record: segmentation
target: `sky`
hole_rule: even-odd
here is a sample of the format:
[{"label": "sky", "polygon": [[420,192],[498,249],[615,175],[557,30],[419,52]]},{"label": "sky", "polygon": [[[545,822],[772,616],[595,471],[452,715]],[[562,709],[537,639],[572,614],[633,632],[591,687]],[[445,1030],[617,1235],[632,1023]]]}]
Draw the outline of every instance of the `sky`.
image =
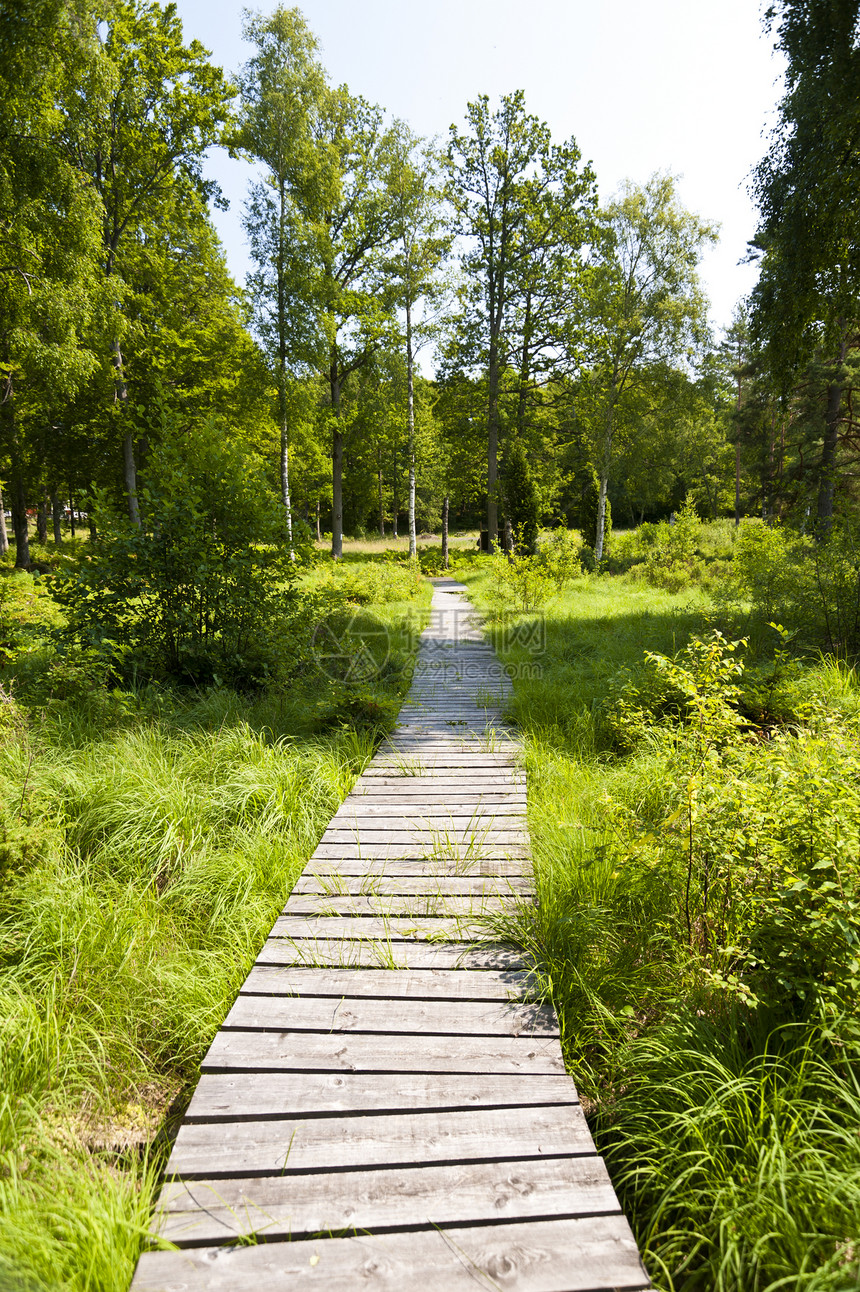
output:
[{"label": "sky", "polygon": [[[716,330],[729,325],[735,306],[755,283],[755,267],[740,264],[756,225],[756,211],[748,191],[751,170],[765,152],[782,86],[782,60],[760,24],[764,5],[756,0],[456,0],[426,0],[420,5],[403,0],[305,0],[299,6],[321,45],[321,59],[333,83],[344,84],[408,123],[419,135],[445,140],[451,123],[462,124],[467,103],[484,92],[494,104],[501,95],[522,88],[528,110],[548,123],[557,142],[574,136],[584,159],[592,161],[601,198],[608,201],[623,180],[642,183],[655,171],[669,171],[679,177],[678,193],[684,206],[720,226],[720,243],[704,255],[701,270]],[[242,40],[242,6],[226,0],[177,0],[186,38],[197,37],[228,72],[235,72],[252,51]],[[218,150],[209,157],[209,175],[220,183],[231,210],[213,213],[234,276],[241,282],[250,264],[240,218],[251,168]]]}]

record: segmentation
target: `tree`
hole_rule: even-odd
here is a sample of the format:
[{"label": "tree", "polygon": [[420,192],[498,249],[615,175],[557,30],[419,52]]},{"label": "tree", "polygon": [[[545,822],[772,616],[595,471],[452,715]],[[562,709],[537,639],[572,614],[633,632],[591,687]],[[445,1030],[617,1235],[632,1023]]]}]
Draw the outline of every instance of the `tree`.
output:
[{"label": "tree", "polygon": [[65,152],[97,194],[102,208],[102,244],[101,271],[114,300],[109,329],[113,371],[113,402],[120,421],[124,480],[130,518],[135,525],[140,523],[134,429],[131,417],[123,350],[126,259],[137,241],[170,224],[174,213],[188,203],[218,196],[214,185],[202,178],[202,163],[206,150],[220,139],[233,93],[220,70],[209,63],[208,53],[197,40],[185,46],[175,4],[161,8],[151,0],[113,0],[104,38],[104,53],[112,78],[110,93],[104,96],[81,95],[79,86],[73,86],[66,104]]},{"label": "tree", "polygon": [[508,450],[504,479],[504,506],[506,520],[510,522],[512,540],[516,548],[531,554],[536,550],[538,534],[538,503],[536,491],[529,470],[525,452],[522,444],[516,441]]},{"label": "tree", "polygon": [[289,381],[299,374],[320,357],[322,332],[319,315],[318,226],[314,216],[327,204],[336,200],[337,175],[328,151],[314,147],[314,130],[318,125],[326,89],[324,72],[316,58],[317,44],[298,9],[278,7],[269,18],[246,14],[244,36],[258,51],[245,65],[239,79],[242,96],[241,123],[233,143],[266,167],[264,179],[252,185],[244,222],[257,270],[249,277],[256,327],[275,370],[280,434],[280,487],[290,547],[292,543],[292,513],[290,495]]},{"label": "tree", "polygon": [[333,195],[325,196],[319,218],[322,321],[327,344],[324,368],[329,388],[332,440],[332,557],[342,557],[343,523],[343,465],[344,431],[340,398],[345,380],[369,363],[377,349],[394,331],[393,309],[397,298],[386,268],[385,255],[398,236],[397,212],[393,199],[392,172],[396,162],[396,139],[391,129],[385,129],[381,110],[342,86],[326,95],[316,128],[318,144],[336,159],[340,184]]},{"label": "tree", "polygon": [[753,293],[752,328],[785,397],[813,360],[820,372],[823,422],[818,459],[816,511],[820,533],[826,534],[832,522],[840,428],[844,425],[846,393],[856,379],[848,370],[849,353],[860,344],[860,240],[856,237],[860,215],[860,49],[857,44],[858,0],[776,0],[765,13],[766,28],[778,33],[777,46],[787,57],[786,88],[771,149],[756,169],[754,187],[761,218],[753,247],[762,255],[760,279]]},{"label": "tree", "polygon": [[98,365],[83,336],[100,301],[94,287],[100,243],[100,210],[92,192],[57,146],[63,120],[56,103],[74,97],[80,81],[88,80],[94,98],[104,89],[96,44],[94,14],[82,5],[80,9],[57,0],[42,0],[34,6],[13,6],[4,19],[4,37],[13,37],[9,49],[4,42],[4,78],[0,85],[0,403],[0,436],[10,466],[11,504],[16,541],[16,566],[29,567],[27,515],[27,477],[38,442],[33,427],[43,432],[61,403],[71,397]]},{"label": "tree", "polygon": [[688,361],[707,337],[707,304],[698,282],[697,267],[703,243],[716,240],[716,230],[679,205],[672,176],[657,174],[640,188],[628,183],[602,214],[602,237],[594,255],[586,309],[588,334],[581,384],[580,402],[595,443],[599,490],[595,548],[595,559],[602,560],[604,541],[604,512],[617,431],[623,430],[640,379],[646,379],[655,364]]},{"label": "tree", "polygon": [[436,158],[431,149],[420,150],[420,142],[403,122],[395,124],[395,161],[392,176],[392,196],[397,239],[390,267],[399,285],[399,304],[405,315],[405,352],[407,372],[407,432],[409,540],[410,557],[416,557],[416,449],[414,361],[419,342],[425,339],[429,328],[416,325],[415,308],[423,298],[426,306],[439,300],[441,288],[438,271],[450,249],[451,238],[442,228],[442,194],[435,182]]},{"label": "tree", "polygon": [[559,301],[588,235],[588,213],[594,197],[593,176],[588,166],[580,170],[580,153],[574,140],[553,146],[548,126],[526,112],[522,90],[502,98],[499,108],[491,114],[487,95],[468,105],[466,133],[451,128],[448,155],[456,232],[469,241],[461,260],[464,277],[464,311],[460,321],[458,344],[468,366],[486,367],[487,525],[491,541],[498,531],[498,463],[501,427],[500,404],[502,373],[517,350],[516,337],[521,339],[517,363],[524,397],[537,353],[559,348],[560,332],[544,329],[552,315],[563,323],[570,316]]}]

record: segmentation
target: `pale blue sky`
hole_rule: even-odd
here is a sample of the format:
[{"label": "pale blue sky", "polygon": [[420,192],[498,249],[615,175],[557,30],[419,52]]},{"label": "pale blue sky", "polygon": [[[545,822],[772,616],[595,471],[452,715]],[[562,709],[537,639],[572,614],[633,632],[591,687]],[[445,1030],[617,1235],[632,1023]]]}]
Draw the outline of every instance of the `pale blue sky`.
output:
[{"label": "pale blue sky", "polygon": [[[719,246],[708,253],[701,269],[716,326],[728,325],[736,301],[753,286],[754,269],[737,265],[755,228],[755,212],[747,191],[750,170],[764,152],[781,86],[781,63],[762,31],[758,0],[605,0],[602,6],[592,0],[427,0],[420,5],[400,0],[307,0],[299,6],[321,43],[322,60],[332,80],[378,103],[422,135],[446,136],[451,122],[461,123],[467,101],[485,92],[494,100],[504,93],[523,88],[528,109],[548,122],[557,140],[574,135],[585,157],[593,162],[602,198],[609,198],[623,178],[642,182],[654,171],[667,169],[681,176],[680,194],[686,206],[722,226]],[[228,71],[235,71],[250,52],[241,39],[241,5],[228,0],[177,0],[186,36],[199,38]],[[248,265],[240,217],[249,168],[220,154],[209,163],[232,206],[227,214],[214,213],[233,272],[241,281]],[[252,5],[269,12],[274,5]]]}]

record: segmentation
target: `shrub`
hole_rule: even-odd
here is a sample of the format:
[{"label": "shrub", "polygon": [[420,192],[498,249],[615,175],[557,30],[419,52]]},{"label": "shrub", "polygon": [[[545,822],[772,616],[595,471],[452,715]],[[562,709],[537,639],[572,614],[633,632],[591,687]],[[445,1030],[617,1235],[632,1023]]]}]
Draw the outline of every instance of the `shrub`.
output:
[{"label": "shrub", "polygon": [[119,647],[129,662],[147,673],[200,684],[220,678],[238,685],[256,685],[278,666],[279,638],[290,603],[295,569],[287,553],[282,513],[269,488],[263,463],[224,435],[222,427],[209,423],[180,437],[175,426],[167,426],[165,440],[153,449],[142,492],[143,522],[138,528],[121,518],[101,499],[98,511],[99,540],[75,570],[53,576],[53,591],[69,617],[66,638],[113,653]]},{"label": "shrub", "polygon": [[656,527],[656,535],[647,535],[648,545],[644,566],[645,577],[654,585],[675,592],[689,582],[695,566],[696,550],[702,526],[691,497],[688,495],[673,524],[662,523]]},{"label": "shrub", "polygon": [[549,537],[541,542],[538,554],[542,568],[554,586],[556,593],[561,592],[566,585],[581,575],[582,571],[580,556],[582,544],[579,534],[561,526],[553,531]]},{"label": "shrub", "polygon": [[517,549],[527,554],[533,554],[536,549],[538,534],[538,503],[536,490],[530,474],[523,445],[517,442],[508,451],[504,470],[503,485],[505,514],[511,525]]}]

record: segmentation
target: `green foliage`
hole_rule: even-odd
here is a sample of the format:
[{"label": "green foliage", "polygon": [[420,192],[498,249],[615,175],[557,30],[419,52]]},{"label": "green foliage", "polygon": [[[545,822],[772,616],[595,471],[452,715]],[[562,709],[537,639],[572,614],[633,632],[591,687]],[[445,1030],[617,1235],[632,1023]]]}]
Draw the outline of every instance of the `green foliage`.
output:
[{"label": "green foliage", "polygon": [[508,449],[504,470],[503,489],[505,517],[510,521],[516,547],[519,552],[532,555],[536,552],[539,525],[537,493],[529,470],[524,448],[518,440]]},{"label": "green foliage", "polygon": [[512,608],[527,613],[542,607],[553,591],[553,578],[539,554],[531,555],[525,552],[516,552],[509,555],[497,550],[491,558],[492,589],[491,593],[493,608],[496,613]]},{"label": "green foliage", "polygon": [[[527,733],[530,824],[540,902],[504,922],[504,931],[530,952],[560,1014],[564,1046],[581,1090],[594,1101],[593,1126],[657,1287],[722,1289],[798,1287],[839,1292],[857,1282],[857,1087],[850,1060],[857,1043],[860,924],[858,694],[853,671],[833,663],[803,666],[788,656],[790,634],[783,630],[771,665],[748,665],[740,643],[703,626],[690,588],[675,594],[611,576],[581,583],[546,607],[540,671],[517,668],[536,658],[522,645],[512,645],[506,657],[515,679],[514,711]],[[466,575],[483,600],[491,591],[486,574]]]},{"label": "green foliage", "polygon": [[568,584],[582,575],[580,555],[582,544],[579,534],[560,525],[541,541],[538,554],[542,568],[553,584],[556,593],[560,593]]},{"label": "green foliage", "polygon": [[[574,479],[572,519],[574,526],[580,530],[587,545],[593,549],[596,541],[597,522],[600,484],[598,473],[590,465],[581,469]],[[604,530],[604,545],[607,546],[612,533],[612,511],[609,497],[605,501]]]},{"label": "green foliage", "polygon": [[645,576],[653,585],[677,591],[690,581],[696,559],[697,548],[701,533],[701,524],[692,498],[688,496],[672,524],[662,522],[652,530],[653,541],[649,542],[644,567]]},{"label": "green foliage", "polygon": [[285,553],[281,519],[271,501],[264,469],[214,421],[185,434],[168,435],[153,449],[142,495],[146,522],[140,527],[129,525],[105,509],[100,517],[100,541],[79,569],[55,576],[55,592],[69,619],[67,637],[115,652],[150,675],[162,675],[199,684],[219,678],[253,686],[278,667],[278,633],[285,630],[293,568]]}]

